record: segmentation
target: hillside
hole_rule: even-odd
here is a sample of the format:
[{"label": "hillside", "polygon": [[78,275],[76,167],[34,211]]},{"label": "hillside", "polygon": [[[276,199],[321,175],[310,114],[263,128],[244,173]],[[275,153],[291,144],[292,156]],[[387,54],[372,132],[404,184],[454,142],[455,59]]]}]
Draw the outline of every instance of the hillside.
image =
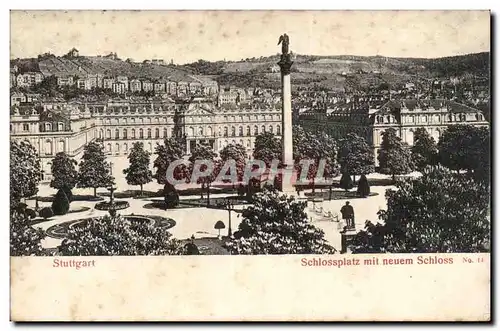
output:
[{"label": "hillside", "polygon": [[[378,56],[365,57],[359,56],[330,56],[294,55],[294,62],[292,80],[294,88],[314,88],[332,90],[362,90],[384,86],[392,88],[397,88],[408,82],[424,82],[434,79],[448,79],[452,77],[488,81],[490,69],[490,53],[485,52],[465,55],[432,59],[406,58],[394,58]],[[183,79],[190,75],[203,75],[213,77],[219,84],[246,87],[251,86],[277,89],[280,85],[280,75],[276,63],[280,60],[278,55],[246,59],[239,61],[224,61],[210,62],[202,60],[184,65],[157,65],[123,61],[117,58],[96,56],[86,57],[57,57],[53,55],[44,55],[34,59],[21,59],[11,60],[11,65],[17,64],[20,72],[31,71],[41,71],[45,76],[56,75],[76,75],[81,76],[89,73],[94,74],[98,73],[111,76],[124,75],[130,78],[164,78]]]},{"label": "hillside", "polygon": [[[334,89],[363,89],[384,84],[394,88],[403,85],[409,81],[434,79],[447,79],[451,77],[475,77],[485,80],[489,79],[490,65],[490,53],[485,52],[473,54],[433,59],[405,58],[394,58],[378,56],[367,57],[357,56],[325,56],[295,55],[292,79],[295,87],[316,87],[330,90]],[[243,87],[250,85],[262,87],[279,87],[280,74],[272,71],[279,59],[278,55],[273,56],[247,59],[242,61],[226,62],[221,61],[215,62],[200,61],[182,66],[197,74],[217,75],[217,81],[224,85],[229,84]]]}]

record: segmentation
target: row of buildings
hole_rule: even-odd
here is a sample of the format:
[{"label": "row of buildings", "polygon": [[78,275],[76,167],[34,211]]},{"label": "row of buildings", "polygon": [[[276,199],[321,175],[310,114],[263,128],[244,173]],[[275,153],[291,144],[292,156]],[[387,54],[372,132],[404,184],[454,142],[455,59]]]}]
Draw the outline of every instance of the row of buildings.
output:
[{"label": "row of buildings", "polygon": [[199,143],[210,144],[216,153],[229,144],[239,144],[245,147],[249,157],[252,153],[256,136],[264,132],[270,132],[280,136],[282,131],[281,110],[275,107],[267,108],[218,107],[214,102],[203,97],[194,97],[187,101],[161,101],[147,102],[143,101],[135,102],[124,99],[111,99],[104,102],[83,103],[79,102],[42,102],[36,105],[17,105],[12,107],[10,129],[11,139],[27,140],[36,148],[40,155],[45,181],[51,179],[50,162],[57,152],[64,152],[79,161],[85,145],[92,141],[101,141],[108,156],[127,156],[134,142],[143,141],[146,150],[154,152],[157,144],[161,144],[165,138],[180,135],[186,138],[186,154],[190,154],[192,149]]},{"label": "row of buildings", "polygon": [[395,129],[402,141],[413,146],[413,135],[416,129],[421,127],[425,128],[433,139],[438,142],[442,134],[449,125],[466,124],[481,127],[488,127],[489,123],[485,118],[484,114],[479,110],[450,100],[436,99],[425,100],[411,99],[386,100],[375,97],[346,104],[342,107],[335,108],[332,112],[326,109],[310,109],[299,114],[296,119],[301,126],[320,132],[325,132],[334,137],[341,139],[349,133],[354,133],[362,137],[373,147],[376,165],[378,152],[382,141],[382,133],[389,128]]}]

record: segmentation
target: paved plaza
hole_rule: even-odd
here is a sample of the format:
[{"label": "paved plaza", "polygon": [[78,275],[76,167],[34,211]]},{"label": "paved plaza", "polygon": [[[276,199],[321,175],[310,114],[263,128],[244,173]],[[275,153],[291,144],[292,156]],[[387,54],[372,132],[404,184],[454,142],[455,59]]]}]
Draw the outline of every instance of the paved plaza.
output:
[{"label": "paved plaza", "polygon": [[[228,210],[208,209],[204,207],[182,208],[172,210],[148,209],[143,207],[150,202],[151,198],[137,199],[118,199],[129,201],[130,207],[118,212],[124,215],[154,215],[175,219],[176,225],[168,231],[176,238],[181,239],[189,238],[193,235],[197,237],[217,237],[218,231],[214,229],[214,224],[221,219],[227,227],[221,233],[227,233],[228,219]],[[362,229],[366,220],[377,221],[377,211],[386,208],[385,191],[394,186],[371,186],[371,192],[378,193],[377,195],[362,199],[339,200],[325,201],[321,203],[324,213],[329,212],[340,217],[340,210],[347,200],[353,206],[355,213],[355,224],[357,230]],[[85,201],[73,201],[70,209],[77,209],[81,207],[89,207],[89,210],[54,217],[37,225],[45,230],[54,225],[73,220],[92,217],[100,217],[108,214],[108,212],[93,209],[97,202]],[[336,248],[340,250],[340,242],[339,223],[327,220],[313,210],[313,203],[309,202],[306,211],[313,224],[324,230],[326,239]],[[128,190],[138,190],[138,186],[131,186],[126,183],[122,170],[128,163],[127,158],[110,158],[113,164],[113,173],[116,178],[117,193]],[[45,184],[40,186],[39,195],[45,197],[55,195],[56,191]],[[48,237],[42,243],[44,248],[53,248],[59,245],[62,240]],[[156,192],[164,187],[154,182],[144,185],[144,190]],[[74,188],[73,195],[93,195],[93,189],[86,189]],[[237,229],[241,219],[236,212],[232,212],[232,224],[233,232]],[[185,189],[191,187],[199,187],[199,185],[191,184],[178,185],[177,189]],[[368,179],[388,178],[388,176],[377,174],[371,174]],[[180,200],[200,198],[197,196],[181,196]],[[229,196],[227,194],[211,194],[212,198]],[[50,202],[39,202],[40,207],[51,206]],[[98,194],[109,193],[106,188],[98,189]],[[30,207],[34,207],[35,201],[29,199],[27,203]],[[235,207],[241,209],[244,205]]]}]

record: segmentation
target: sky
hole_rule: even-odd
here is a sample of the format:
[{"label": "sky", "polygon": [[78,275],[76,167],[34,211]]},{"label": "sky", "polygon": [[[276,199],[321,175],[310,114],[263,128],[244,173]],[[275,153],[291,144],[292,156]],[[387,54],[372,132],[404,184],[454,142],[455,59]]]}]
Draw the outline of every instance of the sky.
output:
[{"label": "sky", "polygon": [[178,64],[183,64],[203,59],[209,61],[224,60],[238,60],[251,57],[267,56],[281,52],[277,42],[280,35],[286,32],[290,38],[290,50],[297,54],[320,55],[347,55],[432,58],[490,51],[490,11],[11,11],[11,58],[32,57],[47,52],[62,56],[75,46],[82,56],[105,55],[115,51],[121,59],[131,58],[135,61],[158,58]]}]

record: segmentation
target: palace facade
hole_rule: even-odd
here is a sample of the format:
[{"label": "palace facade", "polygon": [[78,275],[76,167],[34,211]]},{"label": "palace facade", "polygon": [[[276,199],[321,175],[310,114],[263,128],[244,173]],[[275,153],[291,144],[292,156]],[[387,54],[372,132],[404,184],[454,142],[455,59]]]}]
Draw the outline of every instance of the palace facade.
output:
[{"label": "palace facade", "polygon": [[44,173],[44,181],[51,179],[50,162],[57,152],[64,152],[79,162],[85,145],[92,141],[98,141],[102,143],[107,154],[111,156],[126,156],[135,142],[142,141],[147,151],[154,153],[156,145],[163,143],[164,139],[179,135],[183,135],[187,141],[185,154],[189,155],[198,142],[210,144],[216,153],[229,144],[239,144],[245,147],[250,158],[252,153],[256,135],[265,132],[271,132],[281,136],[281,109],[271,106],[261,107],[254,105],[237,106],[231,105],[217,106],[212,100],[201,97],[194,97],[187,101],[173,101],[169,99],[153,101],[136,101],[120,99],[97,102],[45,102],[39,105],[20,106],[15,104],[12,108],[10,129],[11,139],[28,140],[37,150],[40,156]]},{"label": "palace facade", "polygon": [[481,111],[451,100],[418,100],[414,99],[400,100],[386,100],[378,99],[362,103],[351,102],[330,112],[326,110],[322,111],[310,111],[302,113],[298,117],[299,124],[313,130],[323,131],[339,139],[352,132],[366,139],[369,144],[373,146],[376,166],[378,162],[377,157],[382,139],[382,133],[389,128],[394,128],[401,139],[412,147],[413,143],[413,134],[417,128],[424,127],[437,143],[442,134],[449,125],[466,124],[477,126],[490,126]]}]

